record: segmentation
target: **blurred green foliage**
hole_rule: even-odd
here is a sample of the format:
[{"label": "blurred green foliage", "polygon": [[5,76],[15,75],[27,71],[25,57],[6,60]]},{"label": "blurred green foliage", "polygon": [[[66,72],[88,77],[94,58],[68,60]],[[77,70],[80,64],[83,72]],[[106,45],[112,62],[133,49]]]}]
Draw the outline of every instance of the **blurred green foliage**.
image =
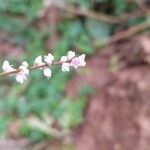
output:
[{"label": "blurred green foliage", "polygon": [[[54,76],[49,80],[47,80],[43,77],[42,72],[38,71],[32,72],[29,80],[24,85],[19,85],[11,79],[0,79],[0,112],[1,116],[0,121],[0,135],[5,136],[7,125],[17,119],[24,119],[32,115],[40,117],[46,112],[52,115],[58,122],[62,128],[72,128],[83,121],[83,112],[86,102],[86,97],[90,95],[93,91],[90,86],[84,86],[79,89],[77,97],[75,101],[69,100],[64,94],[66,82],[72,77],[72,71],[70,74],[61,72],[59,67],[53,68],[52,67]],[[39,12],[42,8],[42,0],[0,0],[0,32],[5,32],[9,34],[9,42],[22,46],[25,50],[25,52],[21,58],[15,58],[20,61],[26,59],[31,64],[32,64],[36,56],[44,54],[44,43],[46,38],[53,35],[49,29],[49,25],[44,25],[44,27],[39,27],[35,25],[37,20],[39,19]],[[53,49],[53,53],[57,59],[66,54],[69,49],[76,49],[80,53],[85,53],[89,56],[94,54],[96,48],[100,47],[108,40],[115,29],[116,25],[108,24],[108,23],[81,17],[77,17],[73,19],[64,19],[56,26],[57,30],[60,34],[60,38],[59,40]],[[120,15],[126,12],[136,10],[137,8],[136,4],[127,5],[123,0],[95,0],[95,3],[90,0],[65,0],[67,4],[76,5],[83,10],[91,10],[108,14],[109,15]],[[20,133],[28,138],[32,141],[36,142],[48,137],[42,133],[31,129],[26,126],[22,126]],[[135,19],[125,23],[125,26],[130,26],[141,22],[143,18],[141,19]],[[99,42],[96,47],[93,43],[95,41]],[[4,60],[1,57],[0,64]]]},{"label": "blurred green foliage", "polygon": [[33,143],[40,142],[42,140],[46,140],[48,137],[49,136],[44,133],[36,129],[34,129],[30,127],[26,124],[24,123],[19,129],[19,133],[23,136],[29,138],[30,142]]}]

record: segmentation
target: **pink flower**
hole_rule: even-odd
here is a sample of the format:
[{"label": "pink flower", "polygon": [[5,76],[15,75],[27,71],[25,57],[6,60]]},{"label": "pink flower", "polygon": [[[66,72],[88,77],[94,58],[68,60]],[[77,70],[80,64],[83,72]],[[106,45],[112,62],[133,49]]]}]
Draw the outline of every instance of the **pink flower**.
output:
[{"label": "pink flower", "polygon": [[42,69],[44,74],[48,79],[51,78],[52,74],[52,72],[50,68],[48,68],[52,65],[61,65],[61,70],[64,72],[69,72],[72,65],[76,70],[79,67],[84,66],[86,65],[85,58],[85,54],[79,55],[81,56],[76,56],[76,53],[72,51],[69,51],[66,56],[62,56],[60,60],[57,62],[58,61],[54,62],[54,57],[50,52],[48,55],[44,56],[44,62],[42,61],[42,57],[40,54],[39,56],[35,58],[34,63],[32,67],[29,67],[28,63],[26,61],[22,62],[22,64],[16,69],[15,69],[10,65],[8,61],[4,61],[2,67],[3,72],[1,74],[0,72],[0,76],[9,75],[14,75],[16,79],[17,82],[22,84],[26,80],[29,75],[30,72],[28,71],[38,69]]},{"label": "pink flower", "polygon": [[76,69],[81,66],[85,66],[86,65],[85,58],[85,54],[80,55],[79,57],[75,57],[74,60],[73,58],[70,64],[72,66]]},{"label": "pink flower", "polygon": [[51,65],[54,59],[54,56],[50,53],[49,52],[47,56],[44,56],[44,61],[49,65]]},{"label": "pink flower", "polygon": [[51,69],[47,68],[44,68],[43,71],[45,76],[49,79],[52,75]]},{"label": "pink flower", "polygon": [[8,72],[15,71],[15,70],[9,63],[9,61],[4,61],[3,64],[2,69],[4,72]]},{"label": "pink flower", "polygon": [[67,60],[67,56],[62,56],[60,60],[62,62],[66,62]]},{"label": "pink flower", "polygon": [[29,74],[28,64],[25,60],[20,67],[19,66],[20,72],[16,74],[16,80],[17,82],[22,84],[26,79],[27,81],[27,77]]},{"label": "pink flower", "polygon": [[16,76],[16,81],[19,83],[23,84],[24,81],[27,80],[27,76],[24,74],[20,72],[21,73],[17,73]]},{"label": "pink flower", "polygon": [[65,62],[62,64],[62,71],[65,72],[69,72],[70,68],[70,64]]},{"label": "pink flower", "polygon": [[35,66],[39,66],[43,64],[42,60],[42,56],[40,54],[39,56],[35,58],[34,65]]},{"label": "pink flower", "polygon": [[71,51],[69,51],[67,55],[68,59],[68,60],[72,60],[75,56],[75,52]]}]

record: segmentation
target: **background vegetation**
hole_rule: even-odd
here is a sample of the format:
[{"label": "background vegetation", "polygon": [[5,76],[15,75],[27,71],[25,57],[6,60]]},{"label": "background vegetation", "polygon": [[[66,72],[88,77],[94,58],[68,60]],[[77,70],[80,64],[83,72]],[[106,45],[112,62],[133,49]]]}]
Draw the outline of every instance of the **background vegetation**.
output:
[{"label": "background vegetation", "polygon": [[[85,53],[87,57],[91,57],[108,43],[114,33],[121,31],[144,22],[148,22],[149,19],[147,15],[143,15],[143,13],[139,13],[139,4],[137,1],[117,0],[68,0],[60,1],[54,5],[48,8],[43,6],[43,0],[0,0],[0,35],[1,33],[0,40],[9,44],[20,47],[23,51],[19,51],[18,56],[13,56],[13,50],[9,50],[6,54],[1,53],[0,64],[7,58],[15,64],[19,64],[23,60],[27,60],[31,64],[32,64],[36,56],[45,54],[51,51],[57,59],[66,54],[68,50],[74,50],[78,53]],[[84,109],[87,103],[87,98],[92,91],[91,85],[84,85],[78,90],[78,94],[74,100],[73,100],[65,94],[67,82],[74,76],[74,70],[69,73],[62,73],[59,67],[55,67],[53,70],[53,75],[50,80],[46,80],[42,73],[38,71],[32,72],[30,79],[24,85],[19,85],[11,78],[0,78],[0,134],[2,138],[11,137],[11,132],[7,128],[16,122],[20,125],[19,126],[14,136],[21,137],[27,137],[30,142],[38,142],[50,138],[55,138],[61,136],[52,131],[54,126],[59,131],[64,132],[64,136],[80,123],[83,121],[84,117],[83,115]],[[52,8],[59,12],[53,14],[56,19],[52,24],[49,16]],[[54,38],[56,38],[54,46],[47,46],[48,40]],[[106,15],[102,18],[96,19],[90,15],[94,12],[99,16]],[[74,8],[74,6],[82,12],[71,12],[69,10],[70,6]],[[79,73],[84,75],[85,69]],[[64,11],[61,7],[68,8]],[[112,18],[107,19],[108,16],[112,16]],[[87,12],[83,15],[82,11]],[[32,126],[35,122],[35,127]],[[124,15],[125,14],[132,14],[130,15]]]}]

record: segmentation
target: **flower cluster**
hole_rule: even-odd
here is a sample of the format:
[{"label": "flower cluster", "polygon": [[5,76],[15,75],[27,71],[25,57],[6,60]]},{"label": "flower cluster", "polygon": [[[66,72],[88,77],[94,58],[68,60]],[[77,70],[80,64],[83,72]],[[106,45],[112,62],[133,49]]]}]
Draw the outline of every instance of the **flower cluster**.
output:
[{"label": "flower cluster", "polygon": [[[48,78],[50,78],[52,74],[51,69],[50,70],[49,66],[52,65],[54,58],[54,56],[50,53],[46,56],[44,56],[44,59],[45,63],[42,62],[42,56],[41,55],[37,57],[36,58],[34,62],[34,67],[41,67],[39,68],[44,70],[43,71],[44,75]],[[46,63],[47,65],[46,67],[45,65]],[[43,67],[44,64],[44,68]]]},{"label": "flower cluster", "polygon": [[77,57],[75,56],[75,52],[69,51],[67,55],[68,56],[62,56],[60,61],[62,62],[62,70],[63,72],[68,71],[69,73],[70,67],[70,66],[74,67],[76,69],[81,66],[85,66],[86,65],[85,60],[85,54],[81,54],[83,55]]},{"label": "flower cluster", "polygon": [[52,75],[52,70],[51,72],[50,66],[55,65],[61,65],[61,70],[64,72],[69,72],[71,66],[72,67],[76,69],[79,67],[84,66],[86,65],[85,58],[85,54],[79,55],[81,56],[76,56],[75,52],[71,51],[69,51],[66,56],[62,56],[59,62],[54,62],[54,56],[50,53],[46,56],[42,57],[41,55],[35,58],[34,65],[30,68],[27,62],[26,61],[22,62],[22,63],[19,68],[16,69],[12,67],[8,61],[4,61],[2,67],[3,73],[0,74],[0,76],[5,75],[15,75],[16,80],[17,82],[22,84],[27,78],[29,76],[30,70],[38,69],[42,70],[44,75],[49,79]]}]

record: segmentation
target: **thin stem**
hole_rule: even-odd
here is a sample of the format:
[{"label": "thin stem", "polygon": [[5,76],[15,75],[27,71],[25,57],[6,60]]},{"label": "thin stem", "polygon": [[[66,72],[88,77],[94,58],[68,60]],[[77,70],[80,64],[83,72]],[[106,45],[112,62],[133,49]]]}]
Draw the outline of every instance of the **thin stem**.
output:
[{"label": "thin stem", "polygon": [[87,17],[93,19],[99,20],[107,23],[116,24],[127,21],[134,18],[141,17],[149,15],[149,11],[145,13],[140,12],[142,11],[137,11],[132,14],[124,14],[120,16],[116,17],[118,16],[111,16],[101,13],[97,13],[91,10],[85,11],[79,9],[79,8],[72,6],[71,5],[66,7],[64,6],[53,5],[57,8],[64,11],[72,14],[76,16],[82,16]]},{"label": "thin stem", "polygon": [[[30,71],[42,68],[49,67],[53,65],[60,65],[65,62],[59,61],[58,62],[54,62],[50,65],[46,63],[36,66],[32,66],[31,68],[28,68]],[[8,72],[4,72],[0,73],[0,77],[3,76],[13,75],[20,72],[21,71],[18,67],[18,69],[16,69],[13,71]],[[68,62],[70,61],[65,61]]]},{"label": "thin stem", "polygon": [[150,29],[150,23],[146,21],[140,24],[136,25],[135,25],[124,31],[120,32],[118,34],[114,34],[116,35],[112,36],[111,40],[106,44],[110,44],[126,38],[128,38],[136,34],[137,33],[147,29]]}]

